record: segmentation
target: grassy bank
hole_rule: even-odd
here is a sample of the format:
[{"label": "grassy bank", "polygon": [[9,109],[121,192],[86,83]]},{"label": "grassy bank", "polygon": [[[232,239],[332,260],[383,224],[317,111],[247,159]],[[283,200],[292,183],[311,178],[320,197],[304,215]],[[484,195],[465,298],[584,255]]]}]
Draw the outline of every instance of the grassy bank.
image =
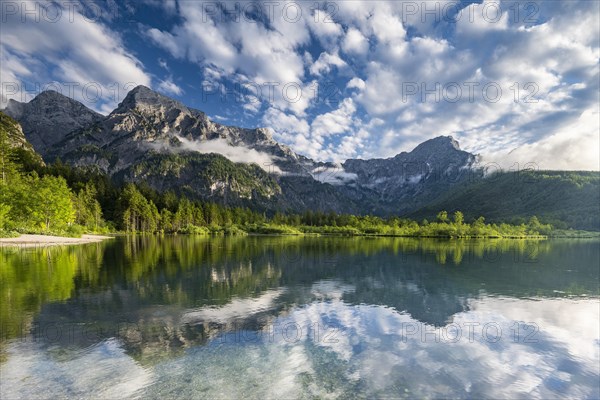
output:
[{"label": "grassy bank", "polygon": [[195,235],[241,236],[250,235],[278,235],[342,236],[351,237],[357,236],[374,237],[440,238],[473,239],[481,238],[500,239],[535,239],[558,238],[600,238],[600,232],[594,232],[578,230],[558,230],[545,226],[541,230],[536,230],[527,225],[491,224],[474,223],[470,224],[450,222],[421,224],[414,222],[401,225],[390,225],[386,224],[362,226],[332,226],[328,225],[316,226],[306,225],[292,226],[283,224],[265,223],[239,224],[200,226],[189,224],[176,230],[166,230],[148,232],[144,231],[120,231],[104,229],[97,231],[87,229],[81,226],[73,226],[69,229],[56,231],[38,230],[30,230],[22,232],[0,230],[0,238],[16,238],[22,234],[29,235],[42,235],[55,237],[80,238],[84,235],[152,234],[157,233]]}]

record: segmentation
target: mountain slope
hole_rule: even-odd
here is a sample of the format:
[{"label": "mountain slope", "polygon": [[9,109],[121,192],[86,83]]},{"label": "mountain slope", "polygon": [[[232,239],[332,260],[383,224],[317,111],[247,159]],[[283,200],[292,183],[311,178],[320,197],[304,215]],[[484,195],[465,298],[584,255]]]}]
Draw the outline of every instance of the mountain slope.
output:
[{"label": "mountain slope", "polygon": [[387,159],[350,159],[340,165],[315,161],[293,152],[290,148],[275,141],[268,129],[249,129],[215,123],[203,113],[143,86],[135,87],[109,116],[100,116],[79,103],[55,92],[44,92],[27,104],[12,101],[6,111],[23,124],[23,132],[48,162],[58,158],[71,165],[94,169],[109,175],[117,182],[142,182],[159,191],[171,190],[195,199],[208,200],[228,205],[241,205],[270,212],[334,211],[338,213],[373,214],[382,216],[403,215],[432,218],[441,209],[452,211],[460,209],[469,217],[485,216],[493,220],[519,219],[537,215],[551,221],[587,229],[597,229],[597,219],[598,173],[557,177],[559,173],[532,174],[533,184],[514,183],[508,174],[499,174],[497,179],[486,178],[478,163],[478,156],[462,150],[452,137],[439,137],[423,142],[413,150]]},{"label": "mountain slope", "polygon": [[27,140],[19,123],[7,115],[0,111],[0,137],[2,140],[6,140],[6,144],[11,148],[15,149],[17,157],[26,165],[42,165],[44,164],[41,156],[37,153],[35,151],[33,147]]},{"label": "mountain slope", "polygon": [[[244,154],[248,161],[255,161],[265,170],[276,167],[289,172],[300,173],[306,165],[310,167],[313,162],[307,158],[296,154],[287,147],[274,141],[269,131],[265,129],[248,129],[222,125],[211,121],[203,112],[189,108],[177,101],[153,91],[144,86],[135,87],[111,114],[100,121],[77,131],[72,132],[51,150],[51,155],[67,159],[74,164],[88,164],[93,160],[109,173],[113,174],[134,164],[144,158],[147,153],[179,153],[189,151],[203,152],[209,141],[229,150],[234,148],[255,150]],[[105,155],[96,148],[109,152]],[[119,156],[117,160],[110,160],[115,156]],[[88,148],[81,149],[87,145],[93,146]],[[253,155],[257,160],[252,160]]]},{"label": "mountain slope", "polygon": [[[311,178],[309,172],[322,163],[317,163],[276,142],[267,129],[246,129],[213,123],[203,112],[189,108],[177,101],[155,92],[144,86],[139,86],[132,90],[110,115],[83,128],[71,132],[47,152],[46,159],[60,158],[71,165],[94,168],[113,177],[119,181],[144,182],[158,190],[172,190],[195,198],[214,201],[230,205],[247,205],[262,209],[292,210],[315,209],[342,211],[341,206],[348,202],[327,185],[323,185]],[[317,199],[313,201],[299,196],[292,190],[288,198],[278,183],[283,180],[301,183],[293,188],[312,191]],[[293,179],[304,176],[309,179]]]},{"label": "mountain slope", "polygon": [[415,218],[433,218],[441,210],[453,211],[462,210],[468,219],[485,216],[488,222],[522,222],[535,215],[559,228],[571,228],[600,231],[600,172],[562,171],[521,171],[519,172],[497,173],[491,176],[477,180],[467,185],[457,187],[425,207],[411,214]]},{"label": "mountain slope", "polygon": [[440,136],[422,143],[410,152],[403,152],[392,158],[363,160],[351,159],[342,164],[345,171],[356,175],[355,187],[362,190],[357,191],[352,188],[344,189],[348,196],[365,196],[366,189],[371,191],[370,207],[375,213],[392,214],[401,214],[415,209],[434,200],[442,193],[475,177],[482,176],[482,171],[476,168],[477,156],[460,149],[458,142],[451,137]]},{"label": "mountain slope", "polygon": [[33,146],[36,151],[45,157],[49,149],[64,139],[68,133],[102,120],[103,116],[91,110],[80,103],[55,91],[44,91],[27,104],[10,99],[4,112],[8,115],[18,121],[26,134],[28,140]]},{"label": "mountain slope", "polygon": [[145,159],[119,172],[115,177],[120,180],[134,182],[144,182],[154,189],[160,191],[173,190],[177,193],[191,197],[220,202],[233,206],[251,206],[261,209],[269,208],[273,198],[281,194],[281,189],[275,180],[261,168],[254,164],[236,164],[219,154],[203,154],[190,152],[181,154],[151,154]]}]

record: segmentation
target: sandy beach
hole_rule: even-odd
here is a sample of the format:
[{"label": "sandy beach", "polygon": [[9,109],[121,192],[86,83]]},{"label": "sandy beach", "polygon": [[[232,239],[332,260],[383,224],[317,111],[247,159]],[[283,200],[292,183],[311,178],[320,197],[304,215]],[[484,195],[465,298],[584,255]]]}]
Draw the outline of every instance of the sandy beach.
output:
[{"label": "sandy beach", "polygon": [[93,235],[84,235],[80,238],[76,238],[42,235],[24,234],[15,238],[0,238],[0,247],[42,247],[64,245],[72,245],[92,243],[98,242],[113,238],[109,236]]}]

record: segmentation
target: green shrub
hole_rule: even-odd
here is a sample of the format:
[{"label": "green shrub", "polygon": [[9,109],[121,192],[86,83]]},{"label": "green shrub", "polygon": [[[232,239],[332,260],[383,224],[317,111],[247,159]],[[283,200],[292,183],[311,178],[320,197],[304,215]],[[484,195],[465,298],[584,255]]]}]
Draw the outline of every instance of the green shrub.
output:
[{"label": "green shrub", "polygon": [[244,236],[248,234],[247,232],[236,225],[229,225],[224,228],[223,232],[225,235],[232,236]]},{"label": "green shrub", "polygon": [[290,226],[273,224],[261,223],[263,224],[250,224],[245,227],[246,231],[250,233],[263,234],[269,234],[292,235],[300,235],[303,233],[297,229]]},{"label": "green shrub", "polygon": [[73,237],[80,238],[83,234],[85,232],[85,228],[83,226],[75,224],[73,224],[69,226],[64,230],[64,235],[69,237]]},{"label": "green shrub", "polygon": [[208,228],[204,227],[201,227],[190,224],[188,224],[180,230],[180,233],[186,234],[203,235],[207,235],[211,233]]},{"label": "green shrub", "polygon": [[12,238],[19,237],[20,235],[18,232],[9,230],[1,229],[0,230],[0,238]]}]

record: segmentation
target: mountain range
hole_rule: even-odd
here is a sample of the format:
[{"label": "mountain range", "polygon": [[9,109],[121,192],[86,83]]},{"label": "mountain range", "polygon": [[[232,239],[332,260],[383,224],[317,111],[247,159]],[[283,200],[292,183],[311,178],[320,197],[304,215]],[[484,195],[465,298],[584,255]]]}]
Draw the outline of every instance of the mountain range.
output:
[{"label": "mountain range", "polygon": [[[410,152],[404,152],[387,159],[350,159],[341,164],[316,161],[299,154],[274,140],[270,130],[262,128],[250,129],[224,125],[210,120],[206,114],[143,86],[138,86],[106,117],[55,91],[44,91],[26,104],[11,99],[3,113],[19,122],[23,135],[20,146],[31,147],[48,163],[58,159],[73,166],[93,169],[108,175],[118,182],[143,182],[157,191],[170,190],[189,197],[234,206],[246,206],[268,212],[300,212],[316,210],[358,214],[391,215],[407,215],[432,218],[439,209],[462,209],[467,217],[477,217],[479,212],[503,220],[547,215],[551,222],[583,229],[599,229],[598,206],[600,202],[599,173],[563,173],[526,171],[538,184],[529,186],[508,173],[496,173],[493,180],[487,175],[477,155],[461,150],[458,142],[451,137],[442,136],[423,142]],[[540,198],[530,190],[543,191],[542,206],[529,200]]]}]

